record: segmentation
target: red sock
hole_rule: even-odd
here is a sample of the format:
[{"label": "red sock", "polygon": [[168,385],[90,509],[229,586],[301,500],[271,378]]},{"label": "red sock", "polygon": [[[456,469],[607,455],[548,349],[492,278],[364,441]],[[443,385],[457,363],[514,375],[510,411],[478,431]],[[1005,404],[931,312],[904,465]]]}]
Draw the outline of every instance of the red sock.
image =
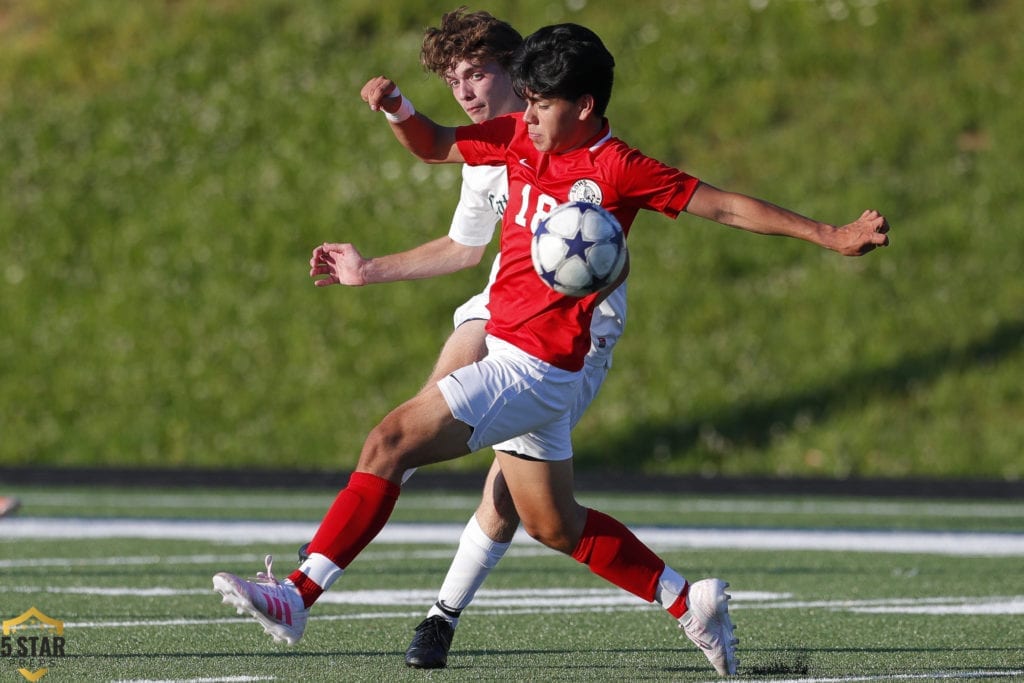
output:
[{"label": "red sock", "polygon": [[618,586],[650,602],[655,600],[657,585],[665,566],[665,562],[646,546],[620,522],[596,510],[588,509],[586,523],[578,545],[572,554],[573,558],[589,567],[592,572]]},{"label": "red sock", "polygon": [[[343,570],[376,537],[391,515],[401,490],[400,486],[380,477],[362,472],[353,472],[345,489],[341,490],[322,521],[309,546],[309,553],[323,554]],[[288,577],[298,588],[307,607],[315,601],[324,590],[304,574],[297,570]]]},{"label": "red sock", "polygon": [[688,609],[687,598],[690,586],[689,582],[687,582],[683,591],[679,596],[667,609],[670,614],[677,619],[681,618]]},{"label": "red sock", "polygon": [[308,608],[323,594],[324,589],[311,579],[299,570],[296,570],[287,578],[292,581],[298,590],[303,600],[304,606]]}]

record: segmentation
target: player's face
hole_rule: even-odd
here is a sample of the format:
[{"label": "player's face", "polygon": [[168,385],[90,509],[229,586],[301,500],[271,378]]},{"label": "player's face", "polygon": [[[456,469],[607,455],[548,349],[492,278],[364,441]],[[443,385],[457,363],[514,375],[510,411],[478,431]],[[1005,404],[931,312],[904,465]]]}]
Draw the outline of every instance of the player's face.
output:
[{"label": "player's face", "polygon": [[527,94],[527,105],[523,118],[527,126],[530,139],[539,151],[549,153],[563,153],[579,147],[595,135],[601,123],[598,119],[595,129],[595,119],[589,106],[589,98],[583,97],[576,101],[557,98],[544,98]]},{"label": "player's face", "polygon": [[457,101],[475,124],[505,114],[522,109],[522,102],[515,94],[508,73],[496,62],[488,62],[484,64],[476,64],[464,59],[445,75],[445,79]]}]

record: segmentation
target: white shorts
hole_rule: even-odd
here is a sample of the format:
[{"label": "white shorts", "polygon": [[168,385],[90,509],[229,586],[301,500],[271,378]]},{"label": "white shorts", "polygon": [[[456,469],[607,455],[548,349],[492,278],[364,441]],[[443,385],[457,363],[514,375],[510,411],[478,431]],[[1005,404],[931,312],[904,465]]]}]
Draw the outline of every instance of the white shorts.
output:
[{"label": "white shorts", "polygon": [[609,371],[610,365],[610,352],[607,357],[590,355],[586,357],[584,367],[582,371],[583,376],[570,412],[570,429],[574,428],[597,395]]},{"label": "white shorts", "polygon": [[578,400],[585,372],[572,372],[558,368],[526,353],[508,343],[489,335],[486,339],[488,352],[483,360],[455,371],[439,381],[438,385],[454,417],[472,427],[474,431],[467,444],[471,452],[491,445],[495,449],[538,460],[557,461],[570,459],[572,455],[570,434],[575,406]]},{"label": "white shorts", "polygon": [[490,313],[487,307],[489,299],[489,286],[488,288],[472,297],[456,309],[453,316],[454,326],[456,328],[471,320],[490,320]]}]

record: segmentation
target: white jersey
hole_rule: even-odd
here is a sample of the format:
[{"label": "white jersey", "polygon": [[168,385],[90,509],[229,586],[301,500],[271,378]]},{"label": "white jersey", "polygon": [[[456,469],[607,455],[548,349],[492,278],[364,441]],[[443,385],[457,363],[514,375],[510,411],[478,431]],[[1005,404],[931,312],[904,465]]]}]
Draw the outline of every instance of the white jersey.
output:
[{"label": "white jersey", "polygon": [[[482,246],[489,243],[508,203],[508,184],[505,166],[475,166],[463,165],[460,200],[453,217],[448,236],[454,241],[467,246]],[[591,326],[592,345],[585,362],[610,367],[612,350],[624,330],[626,318],[626,283],[624,282],[595,310]],[[457,309],[454,317],[455,327],[471,319],[489,319],[490,315],[487,309],[490,288],[498,271],[499,256],[495,256],[487,286]]]},{"label": "white jersey", "polygon": [[508,186],[505,166],[470,166],[464,164],[462,168],[462,183],[459,202],[455,210],[448,236],[455,242],[468,246],[483,246],[489,244],[500,221],[508,202]]}]

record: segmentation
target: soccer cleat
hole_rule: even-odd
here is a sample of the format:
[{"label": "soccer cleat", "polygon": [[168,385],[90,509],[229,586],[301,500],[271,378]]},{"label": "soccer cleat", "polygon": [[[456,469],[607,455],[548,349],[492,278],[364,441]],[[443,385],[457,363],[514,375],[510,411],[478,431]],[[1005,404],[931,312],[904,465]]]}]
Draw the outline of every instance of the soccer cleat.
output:
[{"label": "soccer cleat", "polygon": [[448,654],[454,634],[454,628],[448,620],[441,616],[431,616],[422,621],[416,628],[413,638],[406,652],[405,662],[407,666],[420,669],[437,669],[446,667]]},{"label": "soccer cleat", "polygon": [[266,555],[266,573],[259,572],[254,580],[245,580],[226,572],[220,572],[213,577],[213,589],[223,596],[223,603],[234,606],[239,614],[247,613],[258,621],[275,642],[282,642],[293,645],[301,639],[306,625],[309,611],[304,605],[302,598],[295,586],[287,579],[281,583],[272,573],[272,555]]},{"label": "soccer cleat", "polygon": [[721,676],[736,675],[739,663],[736,653],[737,640],[728,612],[728,600],[732,598],[725,591],[729,584],[718,579],[705,579],[690,585],[687,601],[688,609],[679,620],[680,626],[691,641],[698,646]]},{"label": "soccer cleat", "polygon": [[299,548],[298,553],[298,557],[300,565],[308,559],[310,555],[309,550],[310,542],[306,542]]}]

